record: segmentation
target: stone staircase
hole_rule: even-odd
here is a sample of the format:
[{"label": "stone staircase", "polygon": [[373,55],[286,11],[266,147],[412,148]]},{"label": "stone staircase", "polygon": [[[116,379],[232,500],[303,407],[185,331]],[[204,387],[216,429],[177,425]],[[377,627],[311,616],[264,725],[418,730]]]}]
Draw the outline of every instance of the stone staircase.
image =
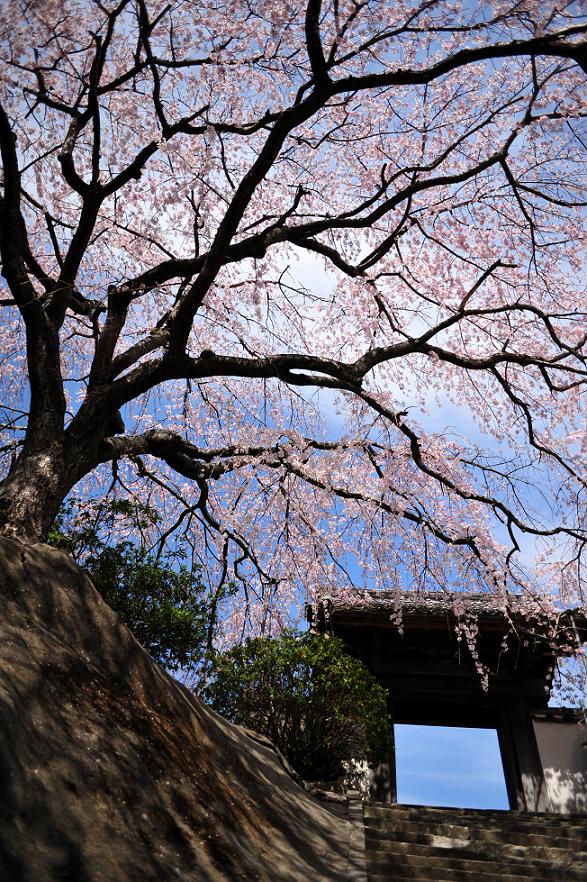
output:
[{"label": "stone staircase", "polygon": [[535,814],[516,812],[411,806],[402,805],[384,806],[366,803],[364,809],[366,870],[369,882],[587,882],[587,817]]}]

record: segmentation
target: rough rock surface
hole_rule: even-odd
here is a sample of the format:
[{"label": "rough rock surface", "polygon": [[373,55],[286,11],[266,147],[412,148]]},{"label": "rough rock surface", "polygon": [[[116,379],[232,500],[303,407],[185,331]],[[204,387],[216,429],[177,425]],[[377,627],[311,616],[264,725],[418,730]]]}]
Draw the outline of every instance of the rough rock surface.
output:
[{"label": "rough rock surface", "polygon": [[0,539],[0,816],[0,879],[12,882],[217,882],[319,882],[338,882],[354,874],[347,862],[348,824],[333,805],[312,798],[285,773],[272,750],[211,713],[154,663],[100,598],[91,583],[66,555],[42,545],[28,546]]}]

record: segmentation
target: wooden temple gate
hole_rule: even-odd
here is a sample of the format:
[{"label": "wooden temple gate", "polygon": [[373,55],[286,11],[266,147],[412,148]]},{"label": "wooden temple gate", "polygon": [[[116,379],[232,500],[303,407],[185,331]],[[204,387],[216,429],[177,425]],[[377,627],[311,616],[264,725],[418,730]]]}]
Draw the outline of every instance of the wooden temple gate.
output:
[{"label": "wooden temple gate", "polygon": [[[392,722],[496,729],[499,740],[510,809],[535,812],[552,811],[534,724],[536,716],[544,720],[551,714],[548,703],[552,675],[557,657],[570,654],[579,642],[587,640],[587,622],[584,615],[568,610],[554,616],[516,612],[515,597],[507,609],[497,607],[491,599],[480,595],[458,595],[458,617],[450,598],[443,595],[363,591],[341,600],[324,598],[316,609],[309,608],[311,627],[318,632],[329,632],[343,639],[350,654],[364,662],[375,677],[388,690]],[[386,802],[397,802],[393,726],[389,752],[374,779],[376,798]],[[477,632],[473,650],[489,676],[485,689],[465,632],[471,628]]]}]

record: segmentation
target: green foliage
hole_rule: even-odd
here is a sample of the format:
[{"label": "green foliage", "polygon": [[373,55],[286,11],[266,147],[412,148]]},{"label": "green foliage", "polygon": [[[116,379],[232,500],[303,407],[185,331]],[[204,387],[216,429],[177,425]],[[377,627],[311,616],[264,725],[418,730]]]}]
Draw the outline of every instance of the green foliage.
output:
[{"label": "green foliage", "polygon": [[210,609],[205,589],[183,565],[177,571],[168,567],[164,557],[157,560],[129,542],[123,542],[104,550],[86,562],[85,568],[104,599],[109,605],[130,628],[138,640],[154,659],[170,670],[195,667],[205,655]]},{"label": "green foliage", "polygon": [[87,558],[98,553],[108,546],[117,543],[112,539],[116,534],[116,525],[124,524],[134,534],[142,535],[158,523],[161,517],[154,508],[134,500],[122,499],[105,499],[85,504],[81,509],[81,500],[70,498],[62,507],[48,535],[47,543],[68,552],[82,567]]},{"label": "green foliage", "polygon": [[63,509],[49,537],[49,543],[70,553],[89,575],[103,598],[128,626],[142,645],[155,660],[170,670],[197,669],[211,652],[217,621],[217,604],[231,589],[213,594],[202,584],[198,569],[189,570],[183,561],[184,555],[181,549],[167,550],[157,556],[147,552],[145,546],[128,540],[112,542],[112,526],[115,519],[129,520],[136,533],[151,526],[158,520],[157,513],[145,506],[139,508],[125,500],[112,500],[96,504],[93,514],[81,520],[75,517],[75,500]]},{"label": "green foliage", "polygon": [[269,737],[300,775],[308,781],[335,780],[343,774],[343,762],[353,759],[367,759],[374,764],[383,756],[389,737],[389,719],[387,709],[386,692],[361,663],[347,655],[341,639],[309,634],[299,636],[286,632],[280,638],[253,638],[216,657],[216,677],[202,695],[215,710],[232,721],[246,726]]}]

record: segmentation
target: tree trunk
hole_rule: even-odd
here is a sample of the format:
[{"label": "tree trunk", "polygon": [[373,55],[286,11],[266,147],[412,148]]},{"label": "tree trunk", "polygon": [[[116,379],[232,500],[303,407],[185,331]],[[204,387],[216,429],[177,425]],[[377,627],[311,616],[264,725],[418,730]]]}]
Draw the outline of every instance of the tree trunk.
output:
[{"label": "tree trunk", "polygon": [[43,451],[29,452],[23,451],[14,464],[8,475],[0,484],[0,534],[28,542],[41,542],[45,540],[48,532],[67,494],[88,469],[82,467],[82,457],[77,456],[62,443],[54,442]]}]

